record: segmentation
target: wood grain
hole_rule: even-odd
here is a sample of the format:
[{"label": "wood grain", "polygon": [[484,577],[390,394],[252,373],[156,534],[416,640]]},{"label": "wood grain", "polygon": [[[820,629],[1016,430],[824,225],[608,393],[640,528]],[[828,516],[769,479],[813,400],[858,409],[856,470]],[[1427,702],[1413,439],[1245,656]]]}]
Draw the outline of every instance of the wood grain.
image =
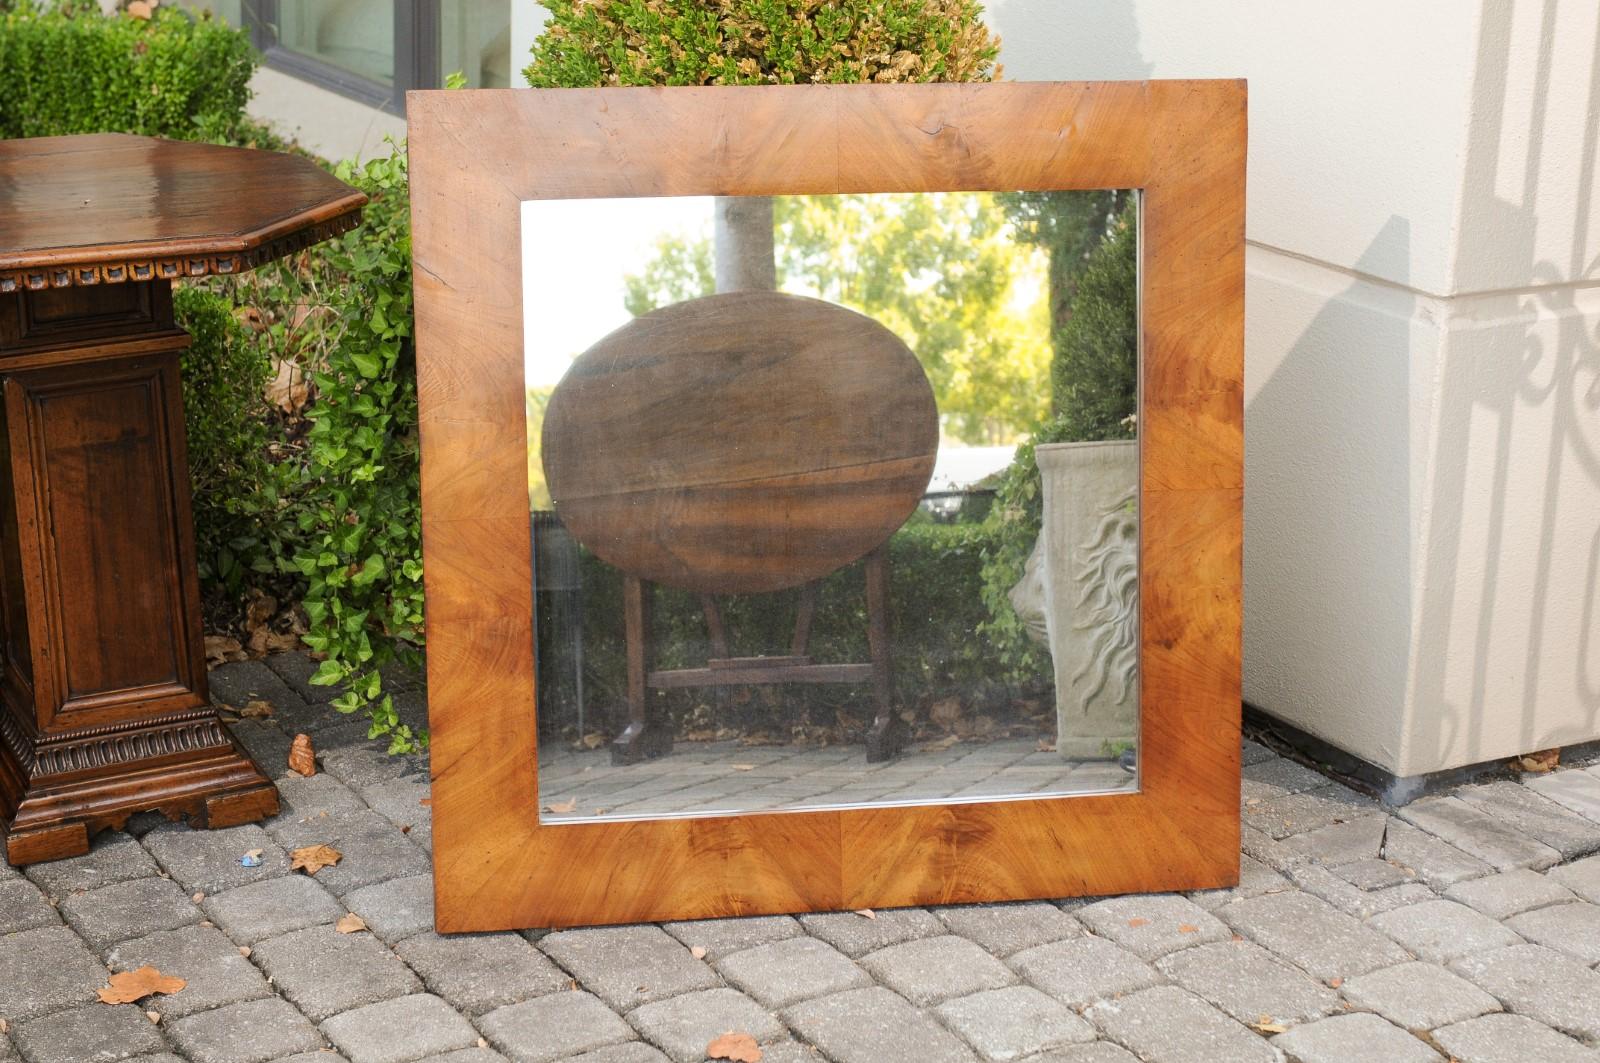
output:
[{"label": "wood grain", "polygon": [[543,422],[541,453],[554,508],[573,537],[620,570],[662,584],[704,593],[753,593],[780,590],[822,577],[865,555],[900,527],[920,502],[933,468],[940,430],[932,389],[914,355],[892,331],[866,316],[820,300],[776,292],[740,291],[681,302],[644,314],[597,342],[577,358],[553,392]]},{"label": "wood grain", "polygon": [[234,272],[357,223],[364,197],[301,158],[119,135],[0,141],[0,616],[4,666],[0,687],[0,828],[8,861],[22,863],[83,853],[92,834],[152,808],[201,826],[227,826],[276,814],[279,798],[268,777],[223,729],[207,693],[179,367],[189,337],[173,322],[169,277]]},{"label": "wood grain", "polygon": [[[434,789],[436,922],[442,932],[1211,887],[1237,882],[1245,87],[1240,81],[422,92],[409,97]],[[658,820],[541,824],[537,802],[530,537],[526,500],[520,269],[519,200],[650,195],[759,195],[955,189],[1053,189],[1140,187],[1142,202],[1141,789],[1137,794],[975,801],[942,805]]]}]

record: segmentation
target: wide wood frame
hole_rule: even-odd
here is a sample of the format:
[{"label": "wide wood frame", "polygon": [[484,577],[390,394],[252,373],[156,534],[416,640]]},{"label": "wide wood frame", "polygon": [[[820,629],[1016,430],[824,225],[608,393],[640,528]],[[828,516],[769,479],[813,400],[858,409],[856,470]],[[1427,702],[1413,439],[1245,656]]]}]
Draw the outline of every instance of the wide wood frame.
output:
[{"label": "wide wood frame", "polygon": [[[432,751],[436,927],[448,932],[1217,887],[1237,882],[1241,609],[1243,268],[1246,93],[1243,81],[1209,81],[418,92],[408,94]],[[519,202],[531,198],[1142,188],[1141,768],[1138,793],[625,821],[541,823],[538,802],[530,519],[527,504]]]}]

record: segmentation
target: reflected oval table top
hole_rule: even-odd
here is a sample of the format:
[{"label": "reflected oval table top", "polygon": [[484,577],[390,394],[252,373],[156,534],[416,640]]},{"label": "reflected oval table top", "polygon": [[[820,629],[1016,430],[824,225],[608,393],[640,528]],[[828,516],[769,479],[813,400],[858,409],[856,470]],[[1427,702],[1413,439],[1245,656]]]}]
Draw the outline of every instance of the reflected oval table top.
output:
[{"label": "reflected oval table top", "polygon": [[541,454],[555,509],[571,534],[610,565],[645,579],[706,594],[774,591],[817,579],[870,552],[903,524],[918,504],[931,475],[938,445],[938,415],[931,386],[913,353],[893,332],[869,317],[825,301],[775,292],[730,292],[682,302],[648,313],[607,335],[577,358],[554,391],[545,414]]}]

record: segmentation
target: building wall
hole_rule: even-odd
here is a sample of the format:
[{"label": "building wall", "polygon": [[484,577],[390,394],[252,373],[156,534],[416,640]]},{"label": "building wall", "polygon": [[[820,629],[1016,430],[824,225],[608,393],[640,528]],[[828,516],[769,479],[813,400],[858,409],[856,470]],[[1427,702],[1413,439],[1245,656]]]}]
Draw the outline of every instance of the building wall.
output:
[{"label": "building wall", "polygon": [[1246,76],[1251,95],[1247,280],[1245,693],[1251,703],[1399,775],[1417,774],[1600,736],[1600,280],[1600,220],[1594,209],[1600,82],[1600,9],[1586,0],[1307,4],[1246,0],[1200,5],[1170,0],[997,0],[990,6],[1008,78],[1037,79]]}]

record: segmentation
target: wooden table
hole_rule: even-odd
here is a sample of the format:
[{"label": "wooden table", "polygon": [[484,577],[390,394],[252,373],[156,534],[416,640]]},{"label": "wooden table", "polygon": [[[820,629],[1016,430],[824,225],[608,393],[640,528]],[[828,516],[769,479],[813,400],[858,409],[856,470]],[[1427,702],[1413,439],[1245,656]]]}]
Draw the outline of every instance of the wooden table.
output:
[{"label": "wooden table", "polygon": [[0,824],[7,861],[16,865],[84,853],[94,831],[120,825],[134,812],[153,809],[210,828],[272,816],[279,805],[273,784],[222,726],[208,699],[178,363],[190,337],[174,324],[170,286],[173,279],[237,273],[354,227],[366,198],[304,159],[272,153],[114,135],[0,141],[0,659]]}]

